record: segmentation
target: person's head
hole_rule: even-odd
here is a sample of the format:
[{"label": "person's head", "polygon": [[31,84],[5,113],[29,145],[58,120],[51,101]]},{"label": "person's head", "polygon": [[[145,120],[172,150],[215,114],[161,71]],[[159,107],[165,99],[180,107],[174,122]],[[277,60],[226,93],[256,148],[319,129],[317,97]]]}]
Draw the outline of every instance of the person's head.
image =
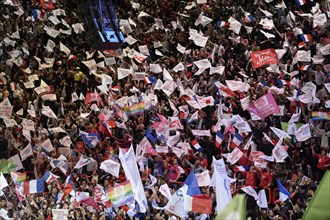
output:
[{"label": "person's head", "polygon": [[3,199],[1,199],[1,207],[6,207],[7,205],[6,201],[3,197]]},{"label": "person's head", "polygon": [[324,155],[322,156],[326,155],[326,150],[324,149],[321,150],[321,155]]},{"label": "person's head", "polygon": [[13,220],[18,220],[20,217],[19,212],[17,211],[13,213]]},{"label": "person's head", "polygon": [[304,176],[304,174],[302,170],[298,170],[297,172],[298,174],[299,179],[300,178]]}]

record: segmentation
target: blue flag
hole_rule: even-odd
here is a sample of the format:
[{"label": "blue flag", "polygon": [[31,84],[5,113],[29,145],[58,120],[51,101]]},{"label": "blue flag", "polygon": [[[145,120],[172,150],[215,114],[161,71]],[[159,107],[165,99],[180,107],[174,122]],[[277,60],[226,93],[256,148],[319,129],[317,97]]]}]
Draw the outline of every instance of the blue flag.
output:
[{"label": "blue flag", "polygon": [[190,173],[184,182],[184,184],[188,186],[187,195],[191,196],[199,194],[201,194],[201,193],[196,176],[195,175],[194,169],[192,169]]},{"label": "blue flag", "polygon": [[90,148],[95,148],[95,147],[100,141],[97,133],[95,132],[88,133],[84,132],[85,133],[81,133],[81,137],[84,143]]},{"label": "blue flag", "polygon": [[151,142],[155,143],[155,141],[156,141],[154,136],[152,134],[151,132],[150,134],[149,127],[147,127],[146,132],[146,136]]}]

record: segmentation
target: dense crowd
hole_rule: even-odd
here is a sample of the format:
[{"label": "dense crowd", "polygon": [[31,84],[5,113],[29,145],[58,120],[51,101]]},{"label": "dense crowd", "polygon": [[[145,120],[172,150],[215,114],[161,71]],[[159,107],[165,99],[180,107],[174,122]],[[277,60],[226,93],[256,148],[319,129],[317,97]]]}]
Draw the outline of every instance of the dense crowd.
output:
[{"label": "dense crowd", "polygon": [[[253,219],[301,219],[330,163],[329,149],[330,127],[330,40],[329,24],[330,4],[327,0],[302,1],[262,0],[249,1],[217,0],[180,1],[176,0],[159,1],[155,0],[114,1],[120,28],[126,38],[126,43],[116,51],[94,51],[88,41],[78,9],[79,1],[53,0],[54,9],[43,9],[40,1],[24,1],[6,0],[0,2],[0,158],[22,161],[16,172],[27,173],[26,180],[42,179],[50,172],[58,177],[46,184],[42,193],[25,193],[8,172],[4,174],[9,186],[2,188],[0,210],[1,218],[24,219],[52,219],[52,209],[68,209],[68,219],[180,219],[165,207],[171,197],[159,189],[168,184],[170,193],[174,194],[184,183],[192,169],[209,184],[200,185],[200,192],[212,198],[212,211],[207,214],[188,211],[185,219],[215,219],[217,202],[212,163],[224,157],[232,195],[243,194],[242,187],[251,186],[257,193],[265,188],[269,208],[260,208],[253,196],[248,195],[246,204],[247,216]],[[113,207],[106,198],[110,188],[124,182],[128,172],[121,167],[117,176],[100,168],[101,163],[108,160],[121,164],[120,152],[128,152],[133,146],[147,202],[147,210],[143,214],[140,205]],[[251,104],[270,92],[281,111],[263,119],[246,108],[245,103]],[[278,62],[256,68],[251,59],[251,53],[275,48]],[[290,192],[290,199],[279,202],[277,180]],[[310,134],[301,140],[297,134],[299,128],[306,127]],[[237,148],[242,154],[234,162],[231,153]],[[68,181],[73,184],[74,193],[68,192]],[[281,149],[281,159],[274,153],[274,148]],[[83,159],[89,162],[80,167],[76,164]],[[97,189],[103,191],[102,199],[98,198]],[[27,155],[21,150],[33,151]]]}]

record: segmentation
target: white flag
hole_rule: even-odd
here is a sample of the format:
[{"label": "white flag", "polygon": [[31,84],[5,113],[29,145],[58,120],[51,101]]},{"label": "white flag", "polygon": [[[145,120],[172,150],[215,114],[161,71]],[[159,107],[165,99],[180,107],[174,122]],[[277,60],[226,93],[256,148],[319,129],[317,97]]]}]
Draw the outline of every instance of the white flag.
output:
[{"label": "white flag", "polygon": [[240,31],[242,24],[238,21],[232,17],[231,16],[228,20],[228,22],[230,25],[229,30],[232,30],[234,33],[239,34],[240,32]]},{"label": "white flag", "polygon": [[84,158],[83,155],[81,155],[78,162],[76,163],[73,169],[79,169],[88,164],[92,162],[92,159],[90,158]]},{"label": "white flag", "polygon": [[206,136],[210,137],[211,136],[210,131],[211,130],[192,130],[192,134],[195,136]]},{"label": "white flag", "polygon": [[274,158],[277,163],[282,162],[284,162],[285,159],[288,155],[287,151],[284,149],[282,145],[281,146],[282,141],[279,141],[273,149],[272,151]]},{"label": "white flag", "polygon": [[298,50],[296,54],[297,61],[306,62],[310,62],[311,60],[311,51]]},{"label": "white flag", "polygon": [[133,191],[134,193],[134,197],[138,204],[139,204],[140,212],[144,213],[147,211],[148,205],[146,197],[144,191],[143,186],[137,165],[137,161],[134,152],[132,145],[129,150],[125,153],[120,148],[119,153],[119,157],[127,179],[131,182]]},{"label": "white flag", "polygon": [[24,168],[20,159],[19,155],[17,154],[13,156],[8,159],[10,160],[15,164],[18,166],[16,168],[15,172],[16,171],[20,170]]},{"label": "white flag", "polygon": [[168,153],[168,146],[164,146],[158,145],[156,143],[155,148],[157,153]]},{"label": "white flag", "polygon": [[59,140],[60,144],[67,147],[70,147],[72,143],[71,138],[68,136],[67,136],[63,137],[63,138]]},{"label": "white flag", "polygon": [[166,183],[162,185],[159,187],[159,189],[160,193],[166,197],[168,199],[170,199],[172,195],[171,194],[170,190],[167,184]]},{"label": "white flag", "polygon": [[84,30],[84,28],[82,24],[80,23],[75,23],[77,24],[73,24],[72,27],[74,31],[74,32],[78,34],[83,32]]},{"label": "white flag", "polygon": [[150,64],[150,70],[149,68],[150,72],[157,73],[161,73],[163,71],[160,65],[158,64]]},{"label": "white flag", "polygon": [[186,195],[188,189],[188,185],[184,185],[175,192],[170,199],[165,207],[166,210],[178,216],[183,219],[186,215],[186,212],[184,208],[184,195]]},{"label": "white flag", "polygon": [[134,73],[134,71],[132,67],[129,69],[118,68],[118,80],[122,79],[128,76],[129,75]]},{"label": "white flag", "polygon": [[242,190],[247,194],[253,197],[254,197],[255,200],[259,199],[258,198],[258,196],[255,190],[250,186],[244,186],[246,187],[242,187],[241,190]]},{"label": "white flag", "polygon": [[184,66],[180,61],[180,63],[176,65],[173,69],[173,72],[174,70],[177,74],[178,71],[182,71],[186,68]]},{"label": "white flag", "polygon": [[57,117],[53,111],[49,106],[43,106],[41,113],[45,115],[50,118],[57,119]]},{"label": "white flag", "polygon": [[54,149],[54,148],[50,140],[51,139],[48,139],[44,141],[40,146],[42,147],[49,152],[53,151]]},{"label": "white flag", "polygon": [[29,143],[24,149],[20,150],[20,154],[22,161],[23,161],[30,156],[34,155],[33,154],[33,152],[31,144]]},{"label": "white flag", "polygon": [[120,167],[120,163],[114,161],[110,159],[103,161],[100,166],[100,169],[104,170],[105,172],[109,173],[114,176],[118,178],[119,174]]},{"label": "white flag", "polygon": [[215,160],[213,157],[214,173],[212,179],[214,178],[215,182],[216,194],[217,207],[216,208],[217,213],[221,213],[227,205],[232,199],[232,195],[231,193],[229,180],[227,174],[226,167],[224,163],[223,158],[219,160]]},{"label": "white flag", "polygon": [[299,142],[304,141],[310,138],[311,137],[311,133],[310,129],[309,124],[306,124],[302,126],[296,131],[296,138]]},{"label": "white flag", "polygon": [[211,65],[209,74],[211,75],[215,73],[217,73],[221,75],[222,75],[225,69],[225,66],[220,66],[212,67]]},{"label": "white flag", "polygon": [[70,49],[60,42],[60,51],[63,51],[67,56],[71,53]]},{"label": "white flag", "polygon": [[170,96],[176,88],[177,86],[178,85],[174,82],[176,81],[167,80],[169,81],[167,81],[163,84],[162,88],[161,88],[164,93],[168,96]]},{"label": "white flag", "polygon": [[268,204],[266,194],[264,189],[263,189],[259,191],[258,194],[258,198],[257,203],[260,208],[266,208],[266,209],[268,208]]},{"label": "white flag", "polygon": [[243,153],[237,146],[230,154],[228,158],[227,159],[231,164],[235,164],[243,155]]},{"label": "white flag", "polygon": [[76,92],[75,92],[71,94],[71,98],[72,98],[71,102],[75,102],[75,101],[79,100],[79,98]]},{"label": "white flag", "polygon": [[1,171],[0,178],[0,197],[3,192],[2,191],[3,187],[4,188],[8,186],[9,186],[6,179],[3,174]]},{"label": "white flag", "polygon": [[275,127],[270,127],[271,129],[278,137],[280,139],[288,138],[291,139],[291,136],[286,132],[282,130]]},{"label": "white flag", "polygon": [[209,175],[209,170],[205,170],[204,172],[200,173],[195,173],[195,174],[198,184],[200,187],[205,186],[209,186],[211,182],[210,173]]},{"label": "white flag", "polygon": [[127,35],[129,36],[125,39],[128,44],[131,45],[135,44],[137,41],[137,40],[130,35]]},{"label": "white flag", "polygon": [[173,78],[170,74],[166,69],[165,67],[163,70],[163,80],[165,81],[169,80],[173,80]]}]

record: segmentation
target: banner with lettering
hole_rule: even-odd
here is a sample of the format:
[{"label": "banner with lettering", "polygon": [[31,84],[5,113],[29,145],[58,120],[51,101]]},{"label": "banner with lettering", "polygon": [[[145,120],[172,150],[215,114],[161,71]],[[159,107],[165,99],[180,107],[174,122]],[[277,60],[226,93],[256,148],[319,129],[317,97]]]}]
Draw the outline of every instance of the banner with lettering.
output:
[{"label": "banner with lettering", "polygon": [[265,50],[258,51],[256,52],[252,52],[251,55],[252,62],[254,67],[257,68],[270,64],[277,64],[278,62],[277,55],[274,49],[267,49]]},{"label": "banner with lettering", "polygon": [[257,100],[251,104],[249,106],[247,109],[248,111],[253,113],[257,115],[263,120],[270,115],[274,114],[275,112],[276,114],[280,113],[280,111],[276,102],[272,94],[273,93],[266,93],[268,94],[264,95]]}]

